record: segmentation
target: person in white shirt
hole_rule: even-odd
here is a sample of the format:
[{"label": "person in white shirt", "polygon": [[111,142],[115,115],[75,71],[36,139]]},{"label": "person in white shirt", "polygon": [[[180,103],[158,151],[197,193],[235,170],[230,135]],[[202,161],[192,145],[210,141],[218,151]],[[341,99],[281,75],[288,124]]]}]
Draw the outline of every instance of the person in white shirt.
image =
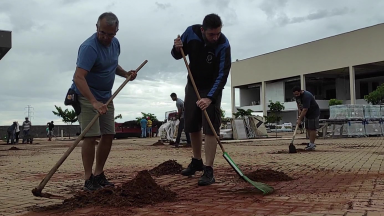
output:
[{"label": "person in white shirt", "polygon": [[15,141],[16,139],[15,143],[18,144],[19,142],[19,136],[20,130],[20,126],[18,122],[19,121],[16,121],[16,125],[15,136]]}]

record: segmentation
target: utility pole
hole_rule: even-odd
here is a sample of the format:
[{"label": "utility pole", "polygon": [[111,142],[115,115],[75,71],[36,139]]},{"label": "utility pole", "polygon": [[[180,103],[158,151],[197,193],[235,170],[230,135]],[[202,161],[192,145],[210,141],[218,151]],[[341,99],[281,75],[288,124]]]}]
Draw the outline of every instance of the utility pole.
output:
[{"label": "utility pole", "polygon": [[30,119],[33,117],[34,109],[31,105],[26,105],[28,106],[24,108],[28,109],[26,110],[27,114],[27,117]]}]

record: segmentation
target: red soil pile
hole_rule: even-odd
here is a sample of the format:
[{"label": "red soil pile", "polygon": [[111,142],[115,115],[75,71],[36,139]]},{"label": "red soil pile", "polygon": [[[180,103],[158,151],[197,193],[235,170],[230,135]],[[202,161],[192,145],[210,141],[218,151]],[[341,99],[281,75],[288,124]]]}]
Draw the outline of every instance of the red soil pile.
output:
[{"label": "red soil pile", "polygon": [[144,170],[139,172],[135,178],[122,184],[122,185],[115,188],[106,188],[93,192],[85,192],[81,191],[74,195],[74,197],[64,200],[62,204],[31,209],[34,211],[60,210],[69,211],[79,208],[94,206],[117,207],[142,207],[146,205],[151,205],[162,202],[170,202],[176,200],[176,193],[158,185],[147,170]]},{"label": "red soil pile", "polygon": [[154,144],[151,145],[154,146],[162,146],[165,144],[161,141],[157,141],[159,142],[155,142]]},{"label": "red soil pile", "polygon": [[164,175],[169,175],[180,174],[183,168],[180,164],[175,161],[177,160],[169,160],[165,162],[150,170],[149,173],[157,177]]},{"label": "red soil pile", "polygon": [[258,169],[258,170],[245,174],[248,178],[252,180],[257,182],[261,181],[265,182],[272,181],[289,181],[294,179],[284,173],[279,171],[275,171],[270,169]]}]

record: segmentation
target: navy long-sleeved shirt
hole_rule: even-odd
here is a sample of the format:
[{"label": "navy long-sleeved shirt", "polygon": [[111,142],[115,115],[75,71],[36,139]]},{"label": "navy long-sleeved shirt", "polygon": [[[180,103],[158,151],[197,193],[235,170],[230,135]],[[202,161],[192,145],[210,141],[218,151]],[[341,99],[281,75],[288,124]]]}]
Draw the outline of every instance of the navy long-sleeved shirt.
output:
[{"label": "navy long-sleeved shirt", "polygon": [[[231,66],[231,51],[229,42],[223,33],[222,33],[216,46],[214,47],[206,46],[201,31],[201,25],[195,25],[189,26],[181,36],[181,39],[183,43],[183,51],[189,58],[189,66],[196,85],[199,90],[209,90],[207,97],[211,99],[214,104],[216,98],[220,95],[227,81],[227,80]],[[173,46],[171,53],[176,60],[183,58],[181,52],[177,52]],[[189,76],[188,77],[188,82],[191,83]]]}]

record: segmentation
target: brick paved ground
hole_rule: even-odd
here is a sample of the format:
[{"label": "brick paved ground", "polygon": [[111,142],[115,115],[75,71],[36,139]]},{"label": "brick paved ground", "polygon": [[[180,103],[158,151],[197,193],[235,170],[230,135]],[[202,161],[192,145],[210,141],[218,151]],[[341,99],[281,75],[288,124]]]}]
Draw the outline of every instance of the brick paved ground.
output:
[{"label": "brick paved ground", "polygon": [[[317,140],[317,151],[295,154],[286,154],[290,140],[261,141],[225,144],[226,150],[245,173],[260,168],[269,168],[283,172],[294,178],[294,181],[278,182],[267,182],[276,189],[272,195],[263,196],[248,184],[238,181],[237,176],[221,156],[221,151],[218,149],[215,171],[217,183],[203,189],[197,186],[197,177],[188,178],[178,175],[154,178],[159,184],[168,186],[178,194],[178,201],[173,203],[163,203],[138,209],[108,209],[97,207],[82,209],[72,212],[61,213],[55,212],[37,213],[27,212],[27,208],[34,205],[43,206],[62,202],[61,201],[34,197],[31,192],[39,183],[72,143],[67,141],[57,141],[50,143],[39,140],[34,145],[18,145],[19,151],[6,150],[12,146],[0,145],[0,179],[3,185],[0,189],[0,215],[67,215],[214,215],[357,215],[375,216],[384,214],[384,149],[382,137],[368,138],[333,139]],[[151,146],[157,139],[116,140],[106,166],[106,174],[113,178],[115,182],[120,183],[132,178],[140,170],[152,168],[169,159],[175,159],[185,167],[189,162],[191,149],[176,149],[169,146]],[[55,174],[44,189],[44,191],[69,197],[83,186],[80,147],[77,147]],[[304,148],[304,145],[298,145],[305,140],[296,140],[296,148]]]}]

